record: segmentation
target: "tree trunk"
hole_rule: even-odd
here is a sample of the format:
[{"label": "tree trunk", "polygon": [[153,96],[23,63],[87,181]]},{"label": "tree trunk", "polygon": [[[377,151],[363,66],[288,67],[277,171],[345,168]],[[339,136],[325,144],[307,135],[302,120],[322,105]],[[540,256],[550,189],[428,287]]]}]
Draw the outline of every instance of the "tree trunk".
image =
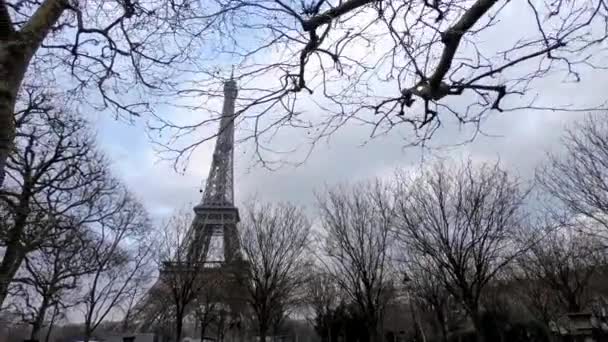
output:
[{"label": "tree trunk", "polygon": [[483,329],[483,325],[481,317],[481,315],[478,310],[476,310],[472,312],[471,316],[475,330],[476,338],[476,342],[485,342],[485,338]]},{"label": "tree trunk", "polygon": [[368,340],[371,342],[380,342],[381,340],[379,331],[378,320],[374,314],[368,314],[366,321],[368,321],[366,323],[368,331]]},{"label": "tree trunk", "polygon": [[19,245],[17,245],[21,242],[17,242],[11,246],[11,244],[7,245],[4,256],[0,265],[0,306],[3,304],[8,294],[8,290],[11,282],[19,268],[24,259],[24,254]]},{"label": "tree trunk", "polygon": [[567,303],[568,311],[572,313],[580,312],[581,308],[578,299],[576,295],[572,293],[571,293],[567,295]]},{"label": "tree trunk", "polygon": [[5,177],[5,169],[8,157],[13,149],[13,144],[15,136],[15,129],[14,110],[17,94],[24,76],[25,70],[21,64],[17,62],[24,59],[19,52],[20,45],[17,37],[15,39],[0,41],[0,187],[2,187]]},{"label": "tree trunk", "polygon": [[260,342],[266,342],[267,338],[267,334],[268,330],[267,324],[261,323],[259,325],[259,332]]},{"label": "tree trunk", "polygon": [[176,310],[176,333],[175,331],[176,342],[180,342],[181,341],[183,326],[183,322],[184,310],[178,310],[180,309]]},{"label": "tree trunk", "polygon": [[83,342],[89,342],[92,334],[91,327],[91,326],[90,322],[85,322],[85,329],[84,331]]},{"label": "tree trunk", "polygon": [[32,195],[31,191],[32,187],[30,182],[26,179],[23,186],[22,194],[20,195],[19,206],[17,209],[17,213],[13,227],[10,231],[9,238],[7,242],[4,256],[0,265],[0,308],[7,297],[10,284],[21,265],[25,257],[26,252],[23,248],[22,243],[22,237],[30,211],[29,201]]},{"label": "tree trunk", "polygon": [[16,126],[15,128],[14,112],[17,95],[31,60],[39,47],[50,31],[51,27],[57,22],[65,9],[65,0],[45,0],[36,10],[19,32],[13,31],[12,23],[4,23],[11,27],[9,32],[0,32],[0,163],[0,189],[5,181],[5,169],[8,157],[13,149]]},{"label": "tree trunk", "polygon": [[57,303],[54,307],[53,312],[46,335],[45,342],[49,342],[53,327],[54,327],[55,320],[57,316],[58,311],[57,308]]},{"label": "tree trunk", "polygon": [[38,311],[37,315],[32,326],[30,337],[31,340],[39,340],[38,336],[43,325],[46,312],[49,306],[49,300],[48,296],[44,296],[43,299]]},{"label": "tree trunk", "polygon": [[441,329],[441,341],[444,342],[448,342],[447,325],[447,320],[445,316],[442,308],[436,308],[435,311],[436,317]]},{"label": "tree trunk", "polygon": [[201,320],[200,325],[201,323],[200,336],[201,342],[204,342],[206,330],[206,326],[207,326],[206,322],[205,322]]},{"label": "tree trunk", "polygon": [[448,334],[446,324],[445,322],[441,322],[441,327],[442,341],[444,342],[448,342]]}]

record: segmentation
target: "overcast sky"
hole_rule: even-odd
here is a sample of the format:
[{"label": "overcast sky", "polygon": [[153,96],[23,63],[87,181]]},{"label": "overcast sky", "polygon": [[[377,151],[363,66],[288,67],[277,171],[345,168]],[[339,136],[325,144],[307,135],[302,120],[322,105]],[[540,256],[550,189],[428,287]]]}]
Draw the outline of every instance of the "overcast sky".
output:
[{"label": "overcast sky", "polygon": [[[434,157],[431,152],[413,148],[404,148],[399,130],[361,145],[369,133],[368,128],[358,127],[345,127],[333,136],[330,141],[319,144],[307,161],[299,167],[285,166],[274,172],[254,165],[247,154],[251,147],[245,145],[237,146],[235,154],[235,187],[237,203],[254,194],[264,199],[274,201],[292,201],[308,207],[314,206],[313,191],[328,185],[390,175],[397,168],[418,168],[424,156],[425,160]],[[197,150],[184,173],[175,173],[170,162],[160,161],[153,144],[149,141],[142,121],[137,121],[132,125],[112,120],[109,116],[98,115],[96,121],[98,136],[103,149],[112,159],[115,172],[140,198],[155,218],[164,218],[180,206],[194,204],[200,200],[200,191],[210,166],[212,143]],[[471,143],[462,146],[440,149],[432,153],[438,156],[449,157],[457,159],[469,157],[478,160],[495,160],[499,158],[505,167],[525,178],[531,177],[535,168],[545,157],[547,151],[560,152],[559,139],[566,125],[583,117],[584,113],[537,111],[520,111],[507,113],[495,113],[482,125],[483,131],[494,136],[479,136]],[[590,75],[576,86],[554,82],[543,90],[557,98],[566,96],[575,103],[596,102],[608,85],[604,75]],[[460,137],[467,136],[457,126],[443,128],[437,133],[435,141],[455,142]],[[303,132],[301,137],[290,137],[304,141]],[[281,140],[273,142],[281,147]]]},{"label": "overcast sky", "polygon": [[[235,154],[235,190],[238,203],[254,194],[263,199],[273,201],[292,201],[308,207],[314,206],[314,191],[328,185],[390,175],[397,168],[419,168],[424,153],[426,160],[432,156],[430,152],[414,148],[404,148],[402,137],[410,134],[405,126],[394,130],[386,136],[375,139],[362,146],[370,132],[368,127],[349,125],[335,133],[329,142],[319,144],[307,161],[299,167],[286,166],[275,172],[253,165],[250,158],[251,146],[246,144],[237,146]],[[174,172],[171,162],[160,161],[145,131],[145,119],[136,120],[132,125],[115,121],[108,115],[97,113],[93,119],[101,145],[112,160],[115,172],[141,199],[153,216],[158,219],[166,217],[181,206],[194,204],[200,200],[200,191],[209,170],[213,143],[208,144],[196,150],[184,174]],[[469,157],[476,160],[501,160],[503,166],[525,178],[530,178],[538,164],[544,159],[548,151],[560,152],[559,139],[566,125],[582,118],[585,112],[522,111],[505,113],[493,112],[482,125],[482,130],[490,136],[479,136],[471,143],[456,147],[445,148],[434,152],[436,155],[458,159]],[[608,79],[604,71],[582,72],[582,81],[578,83],[565,83],[559,74],[537,82],[532,91],[542,95],[543,103],[560,104],[568,103],[583,107],[593,106],[606,100],[604,89],[608,89]],[[432,144],[449,146],[467,138],[471,132],[448,122],[436,134]],[[499,44],[516,22],[519,27],[527,25],[517,10],[503,12],[503,24],[491,33]],[[305,131],[291,131],[273,140],[273,147],[305,142]],[[515,95],[507,98],[503,105],[516,106],[521,104]],[[315,115],[315,107],[310,106],[308,115]],[[213,103],[219,108],[207,108],[219,112],[221,104]],[[181,115],[205,115],[194,112]],[[307,108],[305,100],[302,108]],[[516,6],[514,1],[509,6]]]}]

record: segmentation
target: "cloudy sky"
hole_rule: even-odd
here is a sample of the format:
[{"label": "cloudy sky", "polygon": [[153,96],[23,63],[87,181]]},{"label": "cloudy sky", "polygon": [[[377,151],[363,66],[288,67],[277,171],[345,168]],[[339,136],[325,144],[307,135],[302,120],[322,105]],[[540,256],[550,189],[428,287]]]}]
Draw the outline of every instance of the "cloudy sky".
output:
[{"label": "cloudy sky", "polygon": [[[526,178],[531,176],[535,168],[544,158],[547,151],[560,152],[559,139],[565,126],[583,117],[584,113],[541,111],[520,111],[507,113],[494,113],[481,127],[489,136],[479,136],[471,143],[462,146],[448,147],[431,152],[413,148],[404,148],[398,130],[362,145],[368,134],[368,128],[356,127],[346,127],[335,134],[329,141],[319,144],[305,163],[297,167],[285,166],[276,171],[271,171],[253,164],[245,154],[251,146],[238,145],[235,154],[235,187],[237,202],[253,195],[272,201],[291,201],[310,207],[314,205],[314,190],[329,185],[388,175],[397,168],[418,168],[423,161],[436,156],[458,158],[470,157],[477,160],[495,160],[499,157],[504,166]],[[176,172],[170,162],[160,160],[153,144],[149,141],[143,121],[136,121],[133,125],[115,121],[108,116],[99,115],[95,121],[101,145],[112,159],[115,172],[139,196],[153,216],[157,218],[167,217],[173,210],[200,200],[200,191],[209,170],[212,150],[212,143],[199,148],[194,154],[185,172]],[[575,103],[596,102],[608,85],[607,77],[590,75],[577,86],[554,83],[543,90],[558,98],[566,96]],[[440,131],[435,140],[457,141],[454,137],[465,136],[457,127],[449,127]]]},{"label": "cloudy sky", "polygon": [[[524,178],[531,178],[535,168],[545,158],[547,151],[560,152],[560,137],[567,125],[582,118],[586,113],[522,110],[508,113],[493,112],[482,124],[482,130],[489,136],[478,136],[475,141],[465,145],[448,147],[431,152],[413,148],[404,148],[403,137],[410,133],[405,126],[396,128],[387,135],[362,144],[370,134],[370,128],[348,125],[333,135],[329,141],[320,143],[305,163],[297,167],[285,166],[276,171],[271,171],[253,164],[250,157],[251,147],[248,143],[237,146],[235,154],[235,186],[237,203],[255,194],[261,198],[273,201],[291,201],[310,208],[314,206],[314,191],[329,185],[366,179],[377,176],[387,176],[397,168],[419,168],[422,161],[434,157],[467,158],[494,161],[499,158],[504,166]],[[132,124],[116,121],[100,112],[93,120],[102,146],[112,159],[115,171],[141,199],[155,218],[162,219],[184,205],[194,204],[200,200],[200,191],[209,169],[213,144],[208,144],[196,150],[184,173],[175,172],[170,162],[160,160],[145,130],[146,119],[137,120]],[[570,104],[588,108],[606,100],[604,89],[608,89],[608,77],[602,71],[582,72],[582,81],[578,83],[564,83],[562,74],[546,78],[534,85],[533,91],[541,95],[545,104]],[[450,145],[467,138],[471,132],[449,122],[439,130],[433,140],[434,145]],[[305,143],[305,131],[290,131],[290,134],[280,136],[271,143],[277,147],[290,144]],[[515,11],[506,11],[504,21],[526,25],[515,18],[522,14]],[[493,32],[494,38],[508,34],[509,25]],[[517,97],[510,97],[508,104],[515,107],[519,104]],[[210,110],[221,110],[220,103],[214,103]],[[307,107],[304,99],[304,105],[314,116],[315,106]],[[181,115],[200,115],[195,112]]]}]

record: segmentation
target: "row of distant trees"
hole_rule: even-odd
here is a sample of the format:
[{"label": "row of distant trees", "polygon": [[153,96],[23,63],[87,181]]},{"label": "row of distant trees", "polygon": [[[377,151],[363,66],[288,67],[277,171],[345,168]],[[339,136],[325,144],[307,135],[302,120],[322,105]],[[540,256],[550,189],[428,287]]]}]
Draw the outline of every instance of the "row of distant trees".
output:
[{"label": "row of distant trees", "polygon": [[[603,313],[607,286],[606,251],[607,226],[608,120],[601,116],[588,116],[585,120],[571,127],[563,138],[564,154],[552,155],[538,167],[535,179],[525,182],[494,162],[434,162],[421,169],[397,171],[393,177],[326,189],[317,196],[317,220],[309,221],[303,210],[288,204],[246,205],[240,226],[244,257],[251,270],[246,278],[247,300],[256,333],[263,339],[279,329],[283,321],[292,314],[308,316],[323,341],[353,340],[382,341],[390,324],[394,334],[404,330],[408,337],[419,340],[448,341],[458,329],[479,341],[500,339],[545,341],[557,328],[569,330],[566,314],[592,310],[598,330],[606,317]],[[183,307],[203,305],[205,315],[197,315],[203,336],[215,313],[208,305],[218,300],[200,296],[208,290],[186,284],[190,297],[177,297],[172,305]],[[168,319],[176,336],[181,336],[183,314]],[[183,291],[185,281],[172,286]],[[182,224],[184,230],[188,228],[189,221]]]},{"label": "row of distant trees", "polygon": [[[237,75],[242,82],[240,105],[238,120],[251,121],[247,126],[252,128],[244,138],[263,145],[275,135],[275,129],[295,127],[308,130],[312,146],[350,121],[369,126],[371,137],[380,136],[398,126],[411,131],[407,142],[415,145],[427,142],[444,122],[454,121],[478,130],[481,119],[496,111],[551,109],[578,110],[555,102],[548,93],[534,88],[555,80],[579,80],[605,68],[600,45],[608,36],[601,28],[608,10],[604,0],[590,0],[566,6],[563,1],[530,2],[523,6],[496,0],[459,1],[454,0],[408,3],[389,0],[319,0],[285,1],[216,0],[212,1],[174,0],[169,5],[159,0],[133,1],[2,0],[0,6],[0,186],[5,178],[5,165],[17,137],[16,102],[31,79],[71,92],[77,102],[99,111],[113,111],[118,117],[135,118],[151,114],[158,118],[151,128],[168,133],[169,140],[160,139],[170,156],[184,162],[194,149],[213,137],[204,130],[218,116],[197,114],[193,122],[179,122],[165,104],[192,109],[190,96],[199,104],[218,96],[218,86],[227,76],[226,64],[238,65]],[[270,145],[256,148],[257,158],[266,165],[273,163]],[[200,128],[200,136],[176,144],[175,139]],[[300,105],[309,99],[305,106],[319,106],[310,112]],[[213,108],[194,108],[212,114]],[[513,41],[501,39],[507,33]]]},{"label": "row of distant trees", "polygon": [[[566,153],[550,157],[539,168],[534,182],[524,182],[495,163],[472,162],[436,162],[420,170],[396,172],[393,178],[331,188],[318,194],[318,220],[310,221],[301,209],[289,204],[249,204],[242,213],[241,233],[242,251],[249,264],[246,301],[258,334],[265,338],[292,313],[308,311],[320,336],[332,340],[356,327],[371,341],[381,341],[388,308],[406,298],[416,316],[414,333],[448,340],[449,331],[464,318],[474,327],[478,340],[484,340],[487,316],[493,309],[506,307],[495,293],[510,293],[496,289],[521,289],[505,300],[520,303],[545,332],[566,313],[589,309],[595,297],[604,294],[593,286],[604,270],[607,221],[608,120],[600,116],[588,116],[584,122],[571,127],[563,140]],[[155,276],[154,270],[165,261],[175,257],[173,241],[181,244],[191,221],[183,213],[167,223],[161,239],[151,239],[153,229],[143,207],[111,173],[108,161],[97,148],[88,124],[78,114],[66,112],[61,97],[31,87],[19,106],[17,151],[7,161],[7,179],[0,193],[3,256],[0,264],[2,312],[19,315],[18,319],[31,325],[31,338],[44,339],[42,331],[48,332],[66,314],[84,322],[82,335],[89,340],[103,321],[133,318],[135,305]],[[172,334],[180,336],[184,317],[195,312],[203,336],[210,321],[217,324],[218,302],[208,289],[218,286],[203,278],[175,285],[179,291],[173,298]]]},{"label": "row of distant trees", "polygon": [[534,182],[524,182],[495,163],[466,161],[461,163],[439,162],[414,172],[398,172],[391,178],[331,190],[319,196],[321,242],[314,248],[320,256],[315,261],[316,274],[306,287],[315,326],[323,340],[334,341],[341,334],[348,334],[359,321],[363,325],[369,341],[379,341],[389,308],[397,303],[410,305],[408,310],[415,318],[399,317],[411,321],[410,337],[447,342],[454,331],[472,326],[477,341],[496,340],[522,323],[520,336],[510,335],[507,339],[544,340],[555,326],[570,328],[563,321],[566,314],[593,311],[598,325],[605,319],[602,309],[607,292],[606,245],[607,230],[608,120],[601,116],[588,116],[585,120],[571,127],[562,140],[565,152],[548,158],[538,169]]}]

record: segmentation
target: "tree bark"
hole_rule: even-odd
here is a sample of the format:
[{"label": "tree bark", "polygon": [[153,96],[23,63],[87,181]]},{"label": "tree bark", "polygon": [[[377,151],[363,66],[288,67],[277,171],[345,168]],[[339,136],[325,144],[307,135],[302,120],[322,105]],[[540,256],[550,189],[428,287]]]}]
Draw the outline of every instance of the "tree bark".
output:
[{"label": "tree bark", "polygon": [[14,245],[12,246],[8,245],[5,251],[5,254],[0,265],[0,305],[2,305],[8,294],[9,285],[14,277],[24,259],[24,255],[19,245]]},{"label": "tree bark", "polygon": [[476,342],[485,342],[485,338],[483,329],[483,325],[481,317],[481,315],[478,310],[474,310],[476,311],[472,312],[471,316],[475,330],[476,340]]},{"label": "tree bark", "polygon": [[25,257],[25,253],[21,244],[21,236],[26,223],[26,220],[29,213],[29,207],[19,209],[24,211],[16,218],[14,226],[10,234],[10,238],[6,246],[5,253],[0,264],[0,306],[3,304],[8,294],[8,290],[13,278],[23,262]]},{"label": "tree bark", "polygon": [[201,321],[200,337],[200,341],[203,342],[204,342],[206,330],[206,322]]},{"label": "tree bark", "polygon": [[17,94],[25,73],[25,63],[29,63],[29,57],[26,61],[21,51],[22,48],[15,33],[11,35],[15,38],[8,40],[0,41],[0,187],[3,185],[5,177],[5,169],[8,157],[13,149],[13,144],[15,136],[15,129],[14,110]]},{"label": "tree bark", "polygon": [[48,296],[44,296],[36,317],[32,326],[30,337],[31,340],[39,340],[38,336],[40,332],[43,325],[47,310],[50,305]]},{"label": "tree bark", "polygon": [[259,332],[260,342],[266,342],[267,340],[267,335],[268,329],[267,324],[263,323],[260,323],[259,326]]},{"label": "tree bark", "polygon": [[48,327],[45,339],[45,342],[49,342],[53,327],[58,313],[57,304],[55,304],[52,315],[51,320]]},{"label": "tree bark", "polygon": [[85,322],[85,329],[83,338],[83,342],[89,342],[92,334],[92,331],[90,321],[89,322]]},{"label": "tree bark", "polygon": [[22,189],[17,210],[14,224],[9,234],[9,238],[6,244],[5,253],[0,264],[0,308],[8,295],[8,290],[11,282],[24,260],[26,252],[22,244],[22,237],[30,211],[30,200],[32,196],[32,185],[30,180],[26,176]]},{"label": "tree bark", "polygon": [[180,342],[181,340],[182,331],[183,327],[183,314],[180,309],[176,314],[176,342]]},{"label": "tree bark", "polygon": [[446,315],[444,315],[443,308],[442,308],[438,305],[437,305],[435,310],[435,315],[438,323],[439,323],[441,331],[441,341],[444,342],[448,342],[447,326],[447,322]]},{"label": "tree bark", "polygon": [[[12,151],[16,131],[14,116],[16,98],[29,65],[32,58],[49,32],[52,26],[56,24],[65,9],[65,0],[45,0],[38,8],[19,32],[15,32],[8,17],[3,15],[2,26],[6,28],[0,31],[0,187],[2,187],[5,179],[5,169],[8,157]],[[5,5],[2,0],[0,11],[5,10]]]}]

